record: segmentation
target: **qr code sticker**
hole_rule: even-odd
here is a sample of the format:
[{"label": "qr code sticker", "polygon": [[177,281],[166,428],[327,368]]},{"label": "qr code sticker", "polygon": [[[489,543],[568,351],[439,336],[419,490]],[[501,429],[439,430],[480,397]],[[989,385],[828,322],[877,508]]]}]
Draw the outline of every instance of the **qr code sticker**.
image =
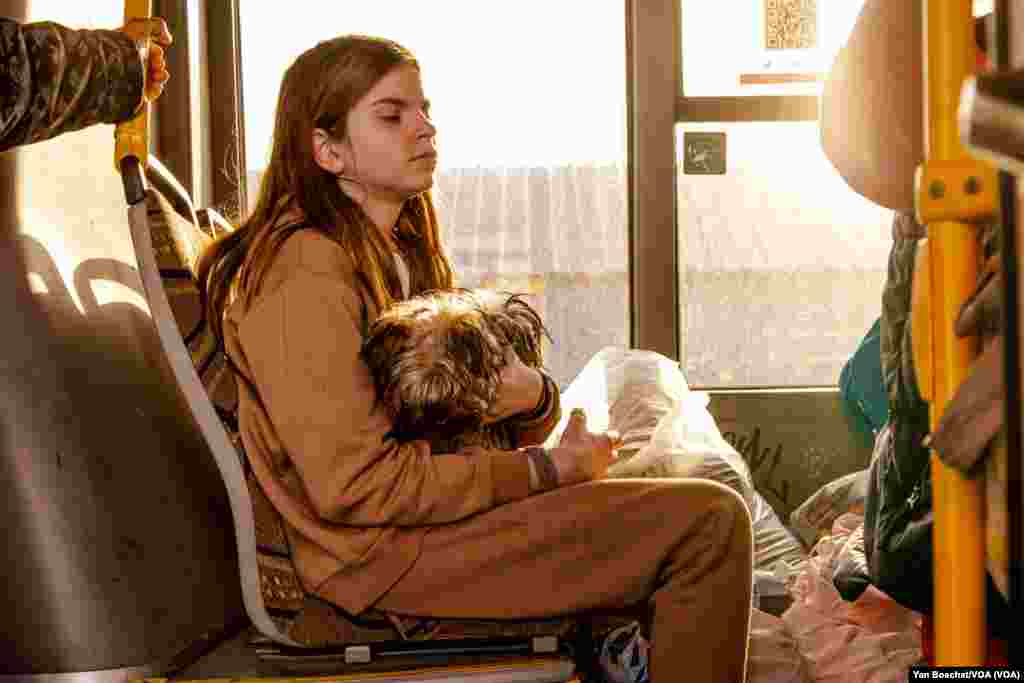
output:
[{"label": "qr code sticker", "polygon": [[765,0],[765,44],[767,49],[813,49],[817,43],[817,0]]}]

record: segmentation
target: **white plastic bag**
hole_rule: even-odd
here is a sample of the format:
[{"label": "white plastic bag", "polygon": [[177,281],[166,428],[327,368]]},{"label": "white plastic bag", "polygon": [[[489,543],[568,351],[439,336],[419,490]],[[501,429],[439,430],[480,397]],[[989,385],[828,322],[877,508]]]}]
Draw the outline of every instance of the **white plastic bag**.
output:
[{"label": "white plastic bag", "polygon": [[809,668],[801,653],[795,640],[783,620],[755,608],[751,614],[747,672],[747,683],[807,683],[811,681]]},{"label": "white plastic bag", "polygon": [[545,443],[546,447],[556,447],[573,408],[582,408],[586,414],[588,429],[597,432],[613,429],[619,432],[624,442],[617,459],[609,468],[607,476],[614,478],[654,477],[688,477],[709,479],[729,486],[745,500],[751,513],[755,543],[755,568],[769,570],[782,561],[794,566],[807,556],[800,543],[783,525],[772,508],[755,489],[749,468],[739,453],[725,440],[708,408],[710,398],[707,393],[691,391],[677,363],[659,353],[608,347],[595,354],[561,397],[563,417]]},{"label": "white plastic bag", "polygon": [[620,453],[632,454],[649,441],[660,420],[671,412],[690,391],[677,364],[666,357],[654,352],[607,347],[594,355],[567,389],[561,393],[562,418],[545,443],[546,448],[556,446],[566,426],[572,409],[581,408],[586,413],[588,429],[597,433],[613,428],[618,430],[625,441]]},{"label": "white plastic bag", "polygon": [[790,525],[798,533],[806,546],[810,548],[823,536],[828,533],[832,525],[839,516],[848,512],[862,512],[866,501],[868,477],[868,470],[864,469],[838,478],[824,485],[790,514]]},{"label": "white plastic bag", "polygon": [[753,490],[750,506],[754,538],[755,569],[772,572],[777,575],[790,571],[799,566],[806,560],[807,554],[799,539],[783,524],[773,508],[761,495],[758,491]]},{"label": "white plastic bag", "polygon": [[711,479],[729,485],[752,505],[753,484],[749,469],[737,451],[723,438],[707,408],[710,398],[705,392],[691,392],[677,363],[655,352],[608,347],[595,354],[561,397],[563,417],[545,443],[546,448],[556,446],[565,428],[572,408],[582,408],[586,414],[588,429],[594,432],[616,429],[624,439],[618,460],[609,467],[608,477],[698,477]]},{"label": "white plastic bag", "polygon": [[852,683],[901,683],[907,680],[909,668],[921,660],[920,615],[903,607],[871,585],[853,602],[845,601],[832,583],[838,555],[850,537],[863,523],[863,516],[848,512],[835,520],[830,534],[817,543],[810,557],[794,580],[790,590],[796,602],[781,616],[808,663],[813,680],[821,682]]},{"label": "white plastic bag", "polygon": [[608,475],[612,477],[694,477],[710,479],[730,486],[752,506],[754,487],[749,469],[738,452],[723,438],[707,407],[711,398],[706,393],[688,391],[660,420],[648,441],[631,457],[622,457],[609,468]]}]

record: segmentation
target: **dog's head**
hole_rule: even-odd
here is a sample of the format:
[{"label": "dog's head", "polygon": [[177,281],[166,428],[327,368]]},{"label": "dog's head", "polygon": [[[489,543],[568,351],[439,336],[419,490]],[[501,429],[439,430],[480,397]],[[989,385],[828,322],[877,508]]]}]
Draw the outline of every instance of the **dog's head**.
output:
[{"label": "dog's head", "polygon": [[378,399],[383,402],[394,422],[394,436],[401,441],[423,438],[429,434],[451,436],[479,428],[485,415],[496,400],[507,347],[511,346],[527,366],[541,368],[543,360],[542,342],[547,333],[538,314],[518,296],[482,290],[447,290],[427,294],[397,303],[382,313],[372,325],[360,353],[370,369]]}]

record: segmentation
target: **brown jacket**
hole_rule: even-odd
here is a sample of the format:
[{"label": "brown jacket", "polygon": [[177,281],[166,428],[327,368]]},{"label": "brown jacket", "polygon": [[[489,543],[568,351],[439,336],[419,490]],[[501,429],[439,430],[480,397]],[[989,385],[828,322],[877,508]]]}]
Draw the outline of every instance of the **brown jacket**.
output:
[{"label": "brown jacket", "polygon": [[[399,445],[385,436],[392,424],[376,399],[368,370],[358,355],[361,344],[361,304],[350,259],[337,244],[314,230],[301,230],[287,240],[267,274],[259,294],[247,311],[238,301],[229,308],[224,331],[227,351],[259,395],[243,381],[239,381],[239,420],[243,443],[257,479],[286,523],[296,568],[306,588],[356,615],[373,604],[413,565],[430,526],[452,523],[530,494],[527,458],[515,451],[471,447],[457,453],[432,455],[426,440]],[[545,416],[514,430],[518,446],[542,442],[561,416],[557,399]],[[370,306],[369,320],[378,315]]]}]

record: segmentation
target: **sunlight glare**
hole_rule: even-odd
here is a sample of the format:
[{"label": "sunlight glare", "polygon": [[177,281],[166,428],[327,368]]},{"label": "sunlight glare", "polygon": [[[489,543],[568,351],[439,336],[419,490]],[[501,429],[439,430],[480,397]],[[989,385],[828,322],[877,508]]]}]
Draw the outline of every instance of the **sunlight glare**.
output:
[{"label": "sunlight glare", "polygon": [[[593,161],[621,163],[625,155],[625,94],[623,10],[622,2],[585,0],[525,0],[512,4],[451,0],[429,4],[402,0],[385,3],[324,3],[317,0],[292,0],[287,41],[281,41],[281,13],[273,4],[251,3],[241,15],[243,80],[246,106],[246,151],[250,170],[267,165],[277,91],[283,72],[299,53],[322,40],[344,33],[363,33],[391,38],[409,48],[420,62],[427,96],[432,100],[433,117],[438,130],[441,167],[522,166]],[[586,36],[564,30],[569,27],[586,27]]]}]

